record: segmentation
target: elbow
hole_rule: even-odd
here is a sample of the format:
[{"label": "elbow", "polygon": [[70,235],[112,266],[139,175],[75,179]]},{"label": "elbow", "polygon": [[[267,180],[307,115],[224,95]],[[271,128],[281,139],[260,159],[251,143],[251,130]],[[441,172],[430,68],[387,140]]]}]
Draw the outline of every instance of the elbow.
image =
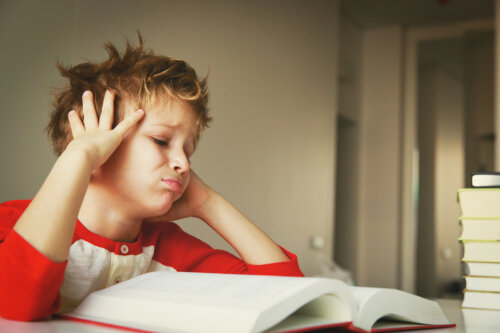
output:
[{"label": "elbow", "polygon": [[45,300],[44,301],[31,299],[25,295],[18,295],[14,299],[11,297],[5,298],[1,296],[2,301],[0,305],[0,317],[6,319],[26,322],[30,321],[43,320],[55,313],[59,306],[59,298],[51,304]]},{"label": "elbow", "polygon": [[21,321],[26,322],[40,320],[44,319],[48,316],[41,313],[35,309],[19,308],[14,308],[4,309],[4,308],[0,310],[0,317],[10,320]]},{"label": "elbow", "polygon": [[28,309],[7,309],[9,310],[2,309],[0,312],[0,317],[5,319],[26,322],[44,320],[52,314],[44,314],[39,311],[35,311]]}]

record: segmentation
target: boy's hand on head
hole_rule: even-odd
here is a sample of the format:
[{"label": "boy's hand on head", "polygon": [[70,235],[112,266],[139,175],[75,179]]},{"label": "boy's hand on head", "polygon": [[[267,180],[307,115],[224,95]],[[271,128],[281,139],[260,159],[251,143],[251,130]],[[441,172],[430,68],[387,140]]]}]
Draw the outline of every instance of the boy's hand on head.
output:
[{"label": "boy's hand on head", "polygon": [[181,197],[176,201],[172,205],[168,212],[164,215],[148,219],[149,222],[160,222],[173,221],[188,217],[195,217],[203,219],[207,212],[206,212],[209,207],[209,201],[216,193],[213,189],[206,185],[194,171],[190,169],[190,183]]},{"label": "boy's hand on head", "polygon": [[82,99],[83,117],[83,123],[76,111],[71,111],[68,116],[73,138],[66,150],[82,150],[90,160],[93,170],[104,164],[121,143],[125,135],[141,120],[144,115],[143,110],[138,110],[132,114],[127,116],[113,129],[114,100],[115,94],[107,89],[104,99],[100,118],[98,119],[93,100],[93,95],[90,91],[86,91],[83,95]]}]

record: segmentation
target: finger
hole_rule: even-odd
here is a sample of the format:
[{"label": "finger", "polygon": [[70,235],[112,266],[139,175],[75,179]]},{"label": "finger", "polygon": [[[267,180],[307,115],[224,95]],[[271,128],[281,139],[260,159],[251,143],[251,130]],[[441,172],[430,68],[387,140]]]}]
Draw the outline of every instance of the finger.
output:
[{"label": "finger", "polygon": [[114,105],[115,93],[107,89],[104,99],[101,113],[99,123],[99,128],[104,129],[111,129],[112,127],[113,121]]},{"label": "finger", "polygon": [[98,127],[98,121],[96,113],[93,99],[93,95],[91,91],[87,90],[88,91],[85,91],[82,97],[83,113],[84,124],[86,129],[94,129]]},{"label": "finger", "polygon": [[79,136],[83,133],[84,133],[85,129],[79,116],[77,112],[73,110],[68,113],[68,118],[72,133],[74,139],[75,138]]},{"label": "finger", "polygon": [[133,127],[141,120],[144,115],[144,111],[141,109],[139,109],[132,114],[128,116],[116,126],[113,130],[120,134],[122,137]]}]

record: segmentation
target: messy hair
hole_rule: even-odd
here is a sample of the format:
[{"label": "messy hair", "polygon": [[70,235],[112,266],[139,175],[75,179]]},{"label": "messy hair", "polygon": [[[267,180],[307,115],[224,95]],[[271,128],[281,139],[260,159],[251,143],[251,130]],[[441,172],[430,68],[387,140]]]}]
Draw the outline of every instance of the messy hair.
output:
[{"label": "messy hair", "polygon": [[72,139],[68,118],[68,113],[74,109],[82,118],[82,94],[87,90],[92,90],[96,112],[100,115],[105,92],[108,89],[115,92],[114,122],[113,127],[124,117],[124,102],[131,103],[137,108],[141,108],[146,111],[159,103],[169,102],[173,98],[190,106],[197,116],[197,140],[212,118],[208,114],[208,97],[207,78],[199,80],[195,71],[184,61],[170,57],[157,55],[143,47],[144,41],[140,33],[138,33],[139,44],[135,48],[127,41],[125,52],[121,55],[115,46],[110,42],[105,43],[105,48],[109,56],[108,60],[100,63],[85,62],[74,66],[65,67],[59,61],[56,65],[63,77],[69,79],[69,85],[55,92],[52,112],[49,123],[46,129],[54,150],[57,155],[61,154]]}]

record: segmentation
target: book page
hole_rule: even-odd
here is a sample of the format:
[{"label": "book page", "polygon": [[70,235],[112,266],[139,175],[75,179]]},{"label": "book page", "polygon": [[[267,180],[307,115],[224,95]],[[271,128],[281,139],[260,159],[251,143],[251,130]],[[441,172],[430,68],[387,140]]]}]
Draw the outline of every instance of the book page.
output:
[{"label": "book page", "polygon": [[193,273],[171,272],[155,272],[140,276],[125,283],[121,283],[101,291],[100,293],[119,297],[123,295],[129,298],[173,301],[183,303],[207,304],[213,306],[254,308],[262,310],[289,297],[305,287],[314,283],[314,281],[298,278],[266,276],[252,276],[228,274]]},{"label": "book page", "polygon": [[[351,320],[351,307],[355,313],[354,301],[346,285],[339,281],[329,279],[221,274],[168,272],[163,271],[145,274],[91,294],[69,315],[81,318],[112,323],[117,323],[136,328],[153,327],[157,330],[169,329],[203,332],[249,332],[262,331],[276,324],[305,304],[322,295],[329,293],[340,295],[335,303],[338,311],[330,316],[340,316],[342,321]],[[309,307],[313,317],[326,317],[320,313],[325,307]]]},{"label": "book page", "polygon": [[324,294],[308,303],[270,329],[269,332],[275,333],[282,332],[286,332],[305,329],[333,327],[343,326],[346,327],[352,323],[352,314],[344,301],[340,296],[332,294]]},{"label": "book page", "polygon": [[[406,326],[415,326],[410,323],[437,325],[443,325],[450,324],[437,302],[430,300],[395,289],[356,287],[350,287],[353,294],[359,307],[359,315],[353,322],[355,326],[369,331],[379,319],[383,318],[391,320],[391,326],[405,327]],[[395,321],[400,323],[393,323]]]}]

